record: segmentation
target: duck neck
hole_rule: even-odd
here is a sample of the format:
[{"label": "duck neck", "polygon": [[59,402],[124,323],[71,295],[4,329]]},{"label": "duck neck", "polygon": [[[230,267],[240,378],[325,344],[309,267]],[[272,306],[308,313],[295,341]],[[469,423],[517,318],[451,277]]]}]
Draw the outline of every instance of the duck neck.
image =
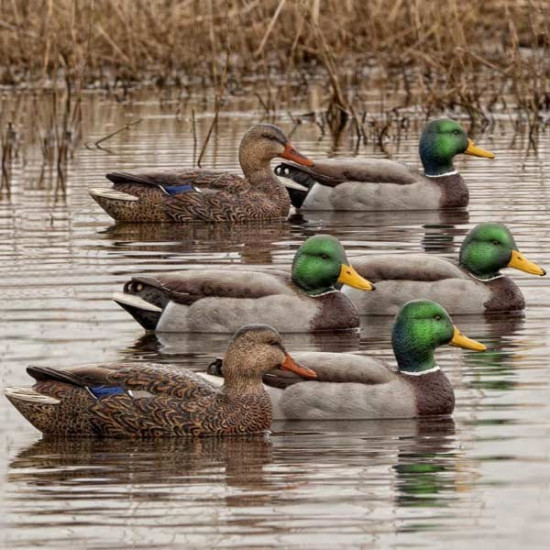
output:
[{"label": "duck neck", "polygon": [[[247,376],[236,376],[231,363],[227,364],[224,360],[224,381],[223,392],[226,396],[231,397],[239,398],[246,396],[254,396],[266,394],[261,377]],[[244,369],[238,369],[242,372]]]},{"label": "duck neck", "polygon": [[490,272],[486,272],[479,270],[472,266],[459,262],[459,266],[466,271],[469,275],[475,279],[486,282],[491,280],[497,278],[501,277],[502,275],[499,270],[490,270]]},{"label": "duck neck", "polygon": [[400,372],[417,374],[421,374],[436,368],[434,349],[430,346],[423,345],[419,342],[415,341],[413,335],[406,330],[406,326],[401,326],[398,321],[394,327],[392,342],[394,352]]},{"label": "duck neck", "polygon": [[423,157],[421,153],[421,158],[424,170],[425,175],[429,177],[441,177],[449,175],[453,175],[457,173],[457,171],[453,164],[452,159],[435,159],[430,156]]},{"label": "duck neck", "polygon": [[239,160],[241,168],[246,179],[251,183],[252,183],[255,189],[268,187],[272,187],[276,185],[280,185],[278,180],[270,167],[270,160],[257,156],[254,151],[249,147],[242,147],[239,152]]},{"label": "duck neck", "polygon": [[419,152],[425,175],[429,177],[440,177],[457,173],[457,172],[453,164],[453,156],[448,154],[444,154],[440,151],[438,151],[437,144],[430,139],[422,135],[419,148]]},{"label": "duck neck", "polygon": [[336,289],[333,284],[326,280],[323,281],[319,276],[312,280],[311,271],[308,267],[307,261],[302,258],[296,258],[293,265],[292,274],[292,281],[297,286],[306,294],[313,297],[321,295],[326,293],[335,291]]},{"label": "duck neck", "polygon": [[[483,281],[487,281],[495,278],[501,276],[500,270],[502,265],[498,265],[497,261],[491,261],[487,254],[485,258],[482,255],[482,251],[478,250],[475,245],[469,244],[465,241],[461,249],[459,257],[459,266],[473,277]],[[483,257],[483,261],[479,260]]]},{"label": "duck neck", "polygon": [[432,370],[436,368],[435,358],[433,352],[413,355],[407,353],[399,354],[395,353],[399,369],[401,372],[408,373],[421,374]]},{"label": "duck neck", "polygon": [[[320,296],[327,293],[336,291],[336,288],[334,286],[330,286],[323,288],[319,288],[313,289],[309,288],[305,288],[301,286],[301,287],[305,294],[312,297]],[[294,281],[297,285],[296,281]]]},{"label": "duck neck", "polygon": [[249,175],[245,175],[247,179],[252,185],[254,189],[272,193],[275,191],[283,190],[288,196],[288,193],[272,170],[269,164],[268,165],[249,173]]}]

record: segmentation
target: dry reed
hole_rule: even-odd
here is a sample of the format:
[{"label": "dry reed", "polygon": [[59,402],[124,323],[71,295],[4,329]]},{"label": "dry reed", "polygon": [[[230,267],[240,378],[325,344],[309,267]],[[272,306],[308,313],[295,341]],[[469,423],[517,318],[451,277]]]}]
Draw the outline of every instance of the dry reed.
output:
[{"label": "dry reed", "polygon": [[[336,134],[350,117],[359,142],[372,139],[382,145],[390,130],[404,125],[400,109],[420,108],[428,116],[444,109],[464,110],[475,124],[491,125],[494,111],[504,104],[527,129],[532,142],[541,124],[540,111],[550,109],[550,7],[547,0],[263,0],[27,0],[23,2],[0,0],[0,83],[7,87],[28,87],[51,90],[51,104],[37,113],[44,157],[62,166],[78,140],[80,91],[85,87],[101,87],[126,96],[132,87],[145,84],[164,86],[213,86],[227,94],[261,82],[261,92],[254,90],[268,116],[278,110],[293,93],[306,91],[311,81],[326,82],[328,91],[323,115],[313,117],[324,133],[326,127]],[[399,109],[374,115],[368,111],[363,91],[376,88],[401,98]],[[2,167],[14,151],[9,136],[13,128],[4,112],[0,118],[2,142]],[[287,92],[275,92],[274,80],[287,82]]]}]

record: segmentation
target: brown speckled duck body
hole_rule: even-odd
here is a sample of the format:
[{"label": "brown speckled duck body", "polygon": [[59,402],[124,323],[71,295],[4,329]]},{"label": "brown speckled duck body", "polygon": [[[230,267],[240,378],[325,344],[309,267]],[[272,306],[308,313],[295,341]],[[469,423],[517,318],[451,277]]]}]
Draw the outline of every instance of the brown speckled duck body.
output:
[{"label": "brown speckled duck body", "polygon": [[[392,343],[397,362],[398,370],[392,370],[384,361],[363,355],[315,352],[292,353],[301,365],[308,367],[318,375],[313,381],[305,381],[291,374],[276,370],[265,374],[263,379],[273,404],[274,419],[298,419],[321,420],[407,418],[430,416],[449,415],[453,412],[455,403],[454,393],[451,383],[435,362],[434,352],[437,347],[447,344],[483,352],[486,346],[464,336],[453,324],[448,314],[440,305],[430,301],[415,300],[406,304],[401,309],[394,324]],[[204,378],[215,383],[214,374],[225,373],[224,361],[217,360],[209,368],[209,373]]]},{"label": "brown speckled duck body", "polygon": [[293,206],[306,210],[378,211],[389,210],[418,210],[466,207],[469,201],[469,193],[465,182],[453,165],[453,156],[462,153],[494,159],[493,154],[478,147],[468,138],[464,130],[457,122],[447,119],[431,121],[423,131],[419,145],[424,174],[395,161],[383,159],[337,158],[319,161],[310,167],[299,166],[293,163],[283,163],[276,167],[275,172],[286,184]]},{"label": "brown speckled duck body", "polygon": [[354,265],[360,274],[376,284],[377,288],[375,300],[349,289],[342,290],[354,303],[361,314],[374,315],[394,315],[405,302],[415,298],[429,299],[438,302],[452,315],[467,314],[517,312],[525,309],[525,300],[519,287],[511,278],[502,274],[500,270],[509,267],[543,277],[546,271],[527,259],[519,250],[509,229],[503,224],[492,222],[480,224],[472,229],[463,241],[457,264],[428,254],[400,255],[373,255],[354,259]]},{"label": "brown speckled duck body", "polygon": [[136,319],[145,329],[163,332],[232,332],[243,323],[267,323],[282,332],[303,332],[358,329],[360,321],[356,308],[343,293],[335,288],[336,284],[350,285],[363,291],[375,288],[366,280],[358,276],[348,262],[344,249],[337,239],[326,235],[317,235],[306,240],[296,253],[291,274],[275,271],[245,270],[190,270],[182,272],[135,276],[125,285],[124,292],[115,294],[114,299]]},{"label": "brown speckled duck body", "polygon": [[114,184],[113,189],[90,189],[90,195],[115,221],[130,222],[192,222],[196,221],[219,222],[227,221],[240,222],[287,218],[290,206],[290,199],[284,187],[271,170],[270,162],[275,156],[292,160],[300,165],[310,166],[314,163],[295,150],[281,129],[269,124],[258,124],[245,133],[240,146],[239,159],[244,178],[234,174],[197,169],[171,171],[114,172],[106,175]]},{"label": "brown speckled duck body", "polygon": [[147,364],[128,364],[66,368],[31,367],[27,370],[38,382],[31,388],[12,388],[6,390],[6,395],[12,403],[35,427],[46,435],[59,436],[137,437],[144,438],[249,434],[269,430],[272,416],[271,402],[262,385],[262,374],[276,367],[291,370],[300,375],[314,377],[314,373],[296,364],[285,351],[279,334],[269,326],[246,326],[235,334],[226,351],[226,375],[224,385],[218,389],[192,373],[161,365]]}]

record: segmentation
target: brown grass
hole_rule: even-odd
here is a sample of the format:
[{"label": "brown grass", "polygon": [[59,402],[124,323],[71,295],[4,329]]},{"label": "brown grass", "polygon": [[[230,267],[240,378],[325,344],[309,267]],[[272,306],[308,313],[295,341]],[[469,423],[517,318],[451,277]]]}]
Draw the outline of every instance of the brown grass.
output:
[{"label": "brown grass", "polygon": [[[401,121],[397,110],[370,121],[363,92],[374,89],[399,97],[399,109],[420,108],[428,116],[444,109],[459,109],[468,113],[474,123],[491,124],[492,113],[503,106],[529,129],[530,138],[540,127],[540,111],[550,109],[550,21],[548,0],[309,0],[25,0],[0,0],[0,84],[10,87],[26,86],[51,90],[49,109],[41,109],[38,118],[45,159],[53,154],[60,164],[70,155],[78,133],[80,91],[86,86],[127,91],[136,85],[179,86],[214,86],[225,93],[236,93],[252,86],[267,114],[276,112],[289,95],[306,91],[311,80],[328,84],[323,119],[318,123],[336,133],[351,119],[359,140],[374,139],[382,143],[391,126]],[[2,112],[0,127],[3,159],[14,154],[14,145],[10,140],[10,117]],[[287,83],[287,94],[280,93],[280,82]]]},{"label": "brown grass", "polygon": [[[506,80],[505,87],[530,103],[530,109],[548,106],[548,49],[550,45],[550,20],[547,0],[315,0],[29,0],[24,2],[0,0],[0,57],[3,84],[24,82],[47,87],[62,72],[67,73],[72,81],[82,80],[85,85],[152,80],[160,84],[200,82],[218,84],[224,69],[226,51],[231,53],[229,76],[234,82],[243,82],[248,77],[267,77],[266,73],[290,74],[294,77],[327,65],[327,46],[340,68],[343,89],[359,81],[387,80],[424,102],[439,104],[453,99],[474,104],[483,96],[489,99]],[[521,54],[520,47],[531,48],[530,54]]]}]

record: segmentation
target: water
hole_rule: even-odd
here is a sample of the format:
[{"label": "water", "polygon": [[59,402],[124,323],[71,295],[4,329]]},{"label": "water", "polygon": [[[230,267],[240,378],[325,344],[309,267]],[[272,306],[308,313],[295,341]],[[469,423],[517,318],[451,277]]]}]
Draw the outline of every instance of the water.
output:
[{"label": "water", "polygon": [[[473,316],[455,319],[465,333],[488,344],[491,350],[481,355],[448,348],[439,351],[437,360],[455,385],[457,405],[453,420],[414,420],[377,422],[277,423],[270,437],[191,441],[45,441],[4,399],[0,399],[2,543],[5,548],[71,548],[292,547],[373,546],[448,547],[545,547],[550,533],[550,387],[547,362],[550,321],[550,281],[513,272],[529,303],[525,317],[486,319]],[[230,226],[116,226],[88,197],[87,188],[106,184],[102,174],[114,168],[192,165],[194,148],[189,105],[176,121],[176,103],[161,104],[151,94],[124,105],[93,94],[84,100],[84,138],[91,142],[140,116],[143,122],[105,143],[110,153],[80,147],[68,173],[66,197],[56,189],[55,173],[40,178],[40,154],[37,148],[28,148],[25,163],[14,166],[10,196],[4,192],[0,204],[1,386],[27,384],[27,364],[64,366],[118,360],[151,360],[200,369],[225,348],[226,336],[149,336],[109,298],[132,273],[190,266],[288,264],[303,238],[318,232],[332,233],[342,240],[350,256],[372,252],[430,252],[453,258],[466,231],[481,220],[504,220],[527,257],[545,267],[550,267],[548,205],[549,137],[542,135],[538,155],[525,155],[525,143],[504,119],[491,135],[480,136],[478,144],[497,153],[496,161],[460,157],[457,163],[472,192],[468,214],[416,213],[303,214],[283,223]],[[235,169],[239,136],[262,116],[254,99],[237,98],[228,102],[202,166]],[[391,359],[388,319],[365,320],[361,334],[324,337],[304,335],[286,338],[289,349],[362,350]],[[309,156],[350,155],[354,145],[351,132],[336,146],[310,122],[297,126],[292,140]],[[415,126],[387,147],[396,159],[416,164],[418,131]],[[199,148],[212,119],[209,103],[195,102]],[[288,107],[294,115],[311,110],[311,104],[299,102]],[[360,148],[361,155],[384,156],[373,145]],[[288,132],[294,126],[286,114],[276,121]]]}]

